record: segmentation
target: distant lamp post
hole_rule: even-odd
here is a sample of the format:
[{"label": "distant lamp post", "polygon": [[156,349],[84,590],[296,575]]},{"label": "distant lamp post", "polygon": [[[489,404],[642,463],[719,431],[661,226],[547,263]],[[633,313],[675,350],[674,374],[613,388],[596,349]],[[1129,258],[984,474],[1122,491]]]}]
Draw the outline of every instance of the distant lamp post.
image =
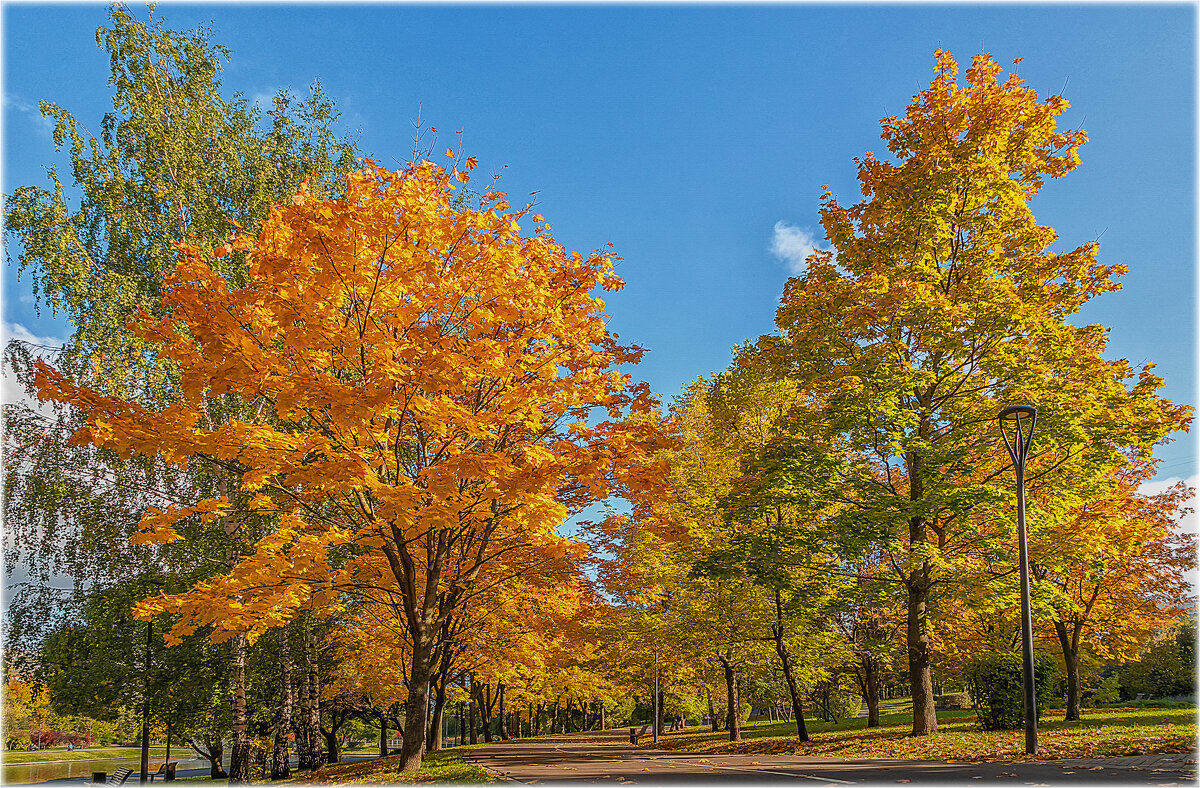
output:
[{"label": "distant lamp post", "polygon": [[652,706],[652,717],[653,741],[657,744],[659,740],[659,714],[661,699],[659,685],[658,650],[654,649],[654,694]]},{"label": "distant lamp post", "polygon": [[[1037,418],[1036,408],[1024,405],[1007,407],[998,415],[1003,439],[1016,471],[1017,483],[1017,507],[1022,625],[1024,706],[1026,754],[1037,754],[1037,724],[1031,606],[1024,489],[1026,463],[1031,445]],[[1028,425],[1027,437],[1024,426]]]}]

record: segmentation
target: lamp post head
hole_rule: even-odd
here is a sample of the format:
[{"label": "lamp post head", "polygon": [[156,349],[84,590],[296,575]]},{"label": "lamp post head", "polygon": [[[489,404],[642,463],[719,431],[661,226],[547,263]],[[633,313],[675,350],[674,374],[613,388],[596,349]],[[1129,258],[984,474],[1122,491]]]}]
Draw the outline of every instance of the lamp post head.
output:
[{"label": "lamp post head", "polygon": [[[997,417],[1000,423],[1002,436],[1011,458],[1019,473],[1023,472],[1025,461],[1028,456],[1032,441],[1037,419],[1037,408],[1027,405],[1015,405],[1003,409]],[[1005,428],[1006,423],[1015,427],[1015,435],[1010,438]],[[1027,438],[1023,433],[1023,418],[1029,426],[1029,430]]]},{"label": "lamp post head", "polygon": [[1004,420],[1016,420],[1025,417],[1036,417],[1037,413],[1037,408],[1026,405],[1016,405],[1008,407],[1001,411],[997,418]]}]

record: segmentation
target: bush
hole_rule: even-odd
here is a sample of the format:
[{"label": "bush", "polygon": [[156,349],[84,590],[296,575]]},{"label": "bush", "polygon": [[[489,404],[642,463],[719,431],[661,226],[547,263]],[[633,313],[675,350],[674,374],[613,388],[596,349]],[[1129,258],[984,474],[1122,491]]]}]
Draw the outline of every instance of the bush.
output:
[{"label": "bush", "polygon": [[830,693],[829,700],[830,710],[837,719],[842,720],[856,717],[861,709],[863,702],[860,692],[857,688],[843,688]]},{"label": "bush", "polygon": [[972,705],[968,693],[949,693],[943,695],[937,696],[935,700],[935,707],[943,709],[961,709],[968,708]]},{"label": "bush", "polygon": [[7,736],[4,741],[6,750],[15,751],[27,751],[31,743],[30,739],[25,736]]},{"label": "bush", "polygon": [[[968,683],[968,695],[976,711],[978,721],[984,730],[1020,729],[1024,723],[1023,696],[1023,662],[1021,654],[989,652],[975,656],[965,665],[964,676]],[[1035,691],[1038,717],[1051,701],[1054,676],[1057,669],[1057,661],[1048,654],[1035,654]]]},{"label": "bush", "polygon": [[1085,701],[1091,701],[1086,705],[1112,704],[1119,702],[1121,696],[1119,674],[1113,673],[1102,681],[1091,694],[1089,699],[1085,695]]}]

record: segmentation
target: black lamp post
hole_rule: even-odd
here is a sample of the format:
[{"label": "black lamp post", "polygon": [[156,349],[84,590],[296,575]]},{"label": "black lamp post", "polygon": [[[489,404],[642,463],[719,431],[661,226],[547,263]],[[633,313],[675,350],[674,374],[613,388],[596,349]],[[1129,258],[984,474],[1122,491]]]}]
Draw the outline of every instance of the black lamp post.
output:
[{"label": "black lamp post", "polygon": [[[146,784],[149,778],[149,732],[150,710],[151,677],[152,619],[147,618],[144,663],[143,715],[141,735],[140,772],[139,784]],[[144,578],[145,582],[153,586],[161,588],[164,584],[162,580],[151,578]]]},{"label": "black lamp post", "polygon": [[659,686],[658,653],[658,649],[654,649],[654,694],[652,706],[652,715],[653,741],[657,744],[659,740],[659,712],[661,701]]},{"label": "black lamp post", "polygon": [[[1024,706],[1026,754],[1037,754],[1037,724],[1031,606],[1024,490],[1024,478],[1026,463],[1032,442],[1037,416],[1036,407],[1019,405],[1006,408],[999,415],[1002,436],[1016,470],[1017,482],[1017,504],[1022,626]],[[1014,430],[1014,434],[1010,436],[1005,426]],[[1025,434],[1024,424],[1028,424],[1028,435]]]}]

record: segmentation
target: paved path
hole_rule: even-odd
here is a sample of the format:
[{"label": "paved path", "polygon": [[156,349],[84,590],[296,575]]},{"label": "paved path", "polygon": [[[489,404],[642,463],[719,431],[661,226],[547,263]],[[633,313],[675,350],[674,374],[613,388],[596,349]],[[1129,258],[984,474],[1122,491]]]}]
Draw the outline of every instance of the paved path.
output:
[{"label": "paved path", "polygon": [[898,783],[971,785],[976,780],[1017,786],[1038,785],[1095,784],[1183,786],[1196,783],[1195,756],[1175,755],[1064,761],[989,763],[970,764],[933,761],[865,759],[858,760],[791,756],[694,754],[630,747],[627,729],[615,731],[548,737],[499,743],[463,753],[465,759],[514,783],[537,784],[573,782],[631,784],[786,782],[795,785],[797,780],[836,788],[843,785],[894,785]]}]

